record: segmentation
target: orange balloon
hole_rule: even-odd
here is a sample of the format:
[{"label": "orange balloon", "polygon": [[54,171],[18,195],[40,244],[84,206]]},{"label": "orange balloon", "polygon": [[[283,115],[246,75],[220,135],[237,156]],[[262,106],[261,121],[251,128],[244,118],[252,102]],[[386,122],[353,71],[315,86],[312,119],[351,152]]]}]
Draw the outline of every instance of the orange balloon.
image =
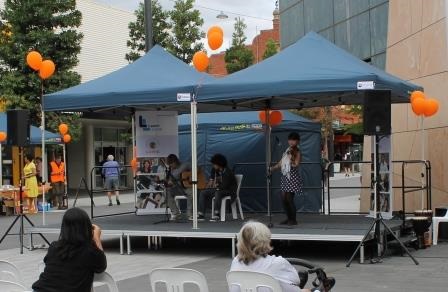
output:
[{"label": "orange balloon", "polygon": [[413,91],[411,94],[411,104],[415,99],[422,98],[420,99],[425,99],[425,94],[421,91]]},{"label": "orange balloon", "polygon": [[198,71],[203,72],[208,68],[209,64],[209,59],[206,53],[201,51],[197,52],[196,52],[193,57],[193,62],[194,66]]},{"label": "orange balloon", "polygon": [[39,71],[39,75],[41,79],[47,79],[51,77],[55,71],[55,64],[50,60],[45,60],[44,62],[43,60],[41,67]]},{"label": "orange balloon", "polygon": [[439,102],[435,99],[431,98],[426,100],[425,99],[424,114],[427,118],[428,117],[432,116],[437,113],[437,112],[439,108]]},{"label": "orange balloon", "polygon": [[259,119],[262,124],[265,124],[266,122],[266,112],[264,111],[260,111],[259,114]]},{"label": "orange balloon", "polygon": [[71,140],[71,136],[69,134],[65,134],[64,136],[63,134],[63,139],[64,143],[69,143]]},{"label": "orange balloon", "polygon": [[413,112],[417,115],[421,115],[424,114],[425,108],[425,102],[426,100],[421,98],[417,98],[416,100],[415,98],[411,105],[412,107]]},{"label": "orange balloon", "polygon": [[207,33],[207,38],[211,38],[210,37],[214,32],[215,34],[215,32],[220,34],[221,38],[223,38],[224,34],[223,29],[221,27],[217,26],[214,26],[210,27]]},{"label": "orange balloon", "polygon": [[67,134],[69,129],[67,124],[63,123],[62,122],[59,126],[59,131],[61,135],[63,135]]},{"label": "orange balloon", "polygon": [[282,123],[283,116],[281,111],[272,111],[270,114],[270,122],[271,126],[276,126]]},{"label": "orange balloon", "polygon": [[134,158],[130,161],[132,162],[130,163],[132,168],[134,172],[137,171],[138,163],[136,158]]},{"label": "orange balloon", "polygon": [[222,46],[223,42],[223,36],[217,32],[215,31],[208,36],[208,42],[209,46],[212,50],[216,50],[220,48]]},{"label": "orange balloon", "polygon": [[7,136],[6,132],[2,132],[4,131],[0,132],[0,142],[4,142],[7,138]]},{"label": "orange balloon", "polygon": [[42,57],[40,53],[36,51],[31,51],[27,54],[26,59],[27,63],[29,67],[36,71],[37,71],[41,68],[42,64]]}]

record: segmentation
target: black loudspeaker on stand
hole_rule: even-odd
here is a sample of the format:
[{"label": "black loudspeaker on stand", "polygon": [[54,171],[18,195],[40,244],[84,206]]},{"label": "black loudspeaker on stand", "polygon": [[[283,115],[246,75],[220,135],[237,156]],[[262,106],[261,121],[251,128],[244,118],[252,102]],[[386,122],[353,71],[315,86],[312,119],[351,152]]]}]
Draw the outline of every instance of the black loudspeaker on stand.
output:
[{"label": "black loudspeaker on stand", "polygon": [[[26,220],[30,225],[34,227],[33,223],[23,212],[23,179],[22,175],[23,163],[23,147],[29,145],[30,137],[30,132],[29,111],[25,110],[12,110],[7,112],[7,144],[11,146],[18,146],[19,148],[19,198],[19,213],[3,235],[0,240],[0,245],[8,235],[19,235],[20,247],[20,253],[23,254],[24,240],[24,220]],[[17,222],[19,222],[19,234],[9,234]],[[51,243],[40,233],[39,234],[48,245]],[[13,209],[17,210],[15,205]]]},{"label": "black loudspeaker on stand", "polygon": [[380,186],[379,182],[380,172],[379,145],[380,141],[382,138],[391,134],[391,100],[390,91],[367,91],[364,100],[364,134],[373,136],[375,140],[374,159],[373,164],[374,162],[375,175],[372,184],[374,192],[374,219],[370,227],[367,231],[348,262],[346,266],[349,267],[360,249],[367,241],[373,229],[374,231],[374,238],[378,245],[381,241],[381,226],[399,243],[402,249],[406,252],[417,266],[419,263],[385,222],[380,212],[377,207],[378,198],[380,190]]}]

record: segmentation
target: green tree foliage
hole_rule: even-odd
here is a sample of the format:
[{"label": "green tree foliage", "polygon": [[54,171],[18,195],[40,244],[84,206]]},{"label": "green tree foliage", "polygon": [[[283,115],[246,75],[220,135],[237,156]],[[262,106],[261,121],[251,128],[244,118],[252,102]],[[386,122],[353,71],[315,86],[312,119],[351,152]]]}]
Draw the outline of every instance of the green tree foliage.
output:
[{"label": "green tree foliage", "polygon": [[205,37],[205,33],[200,29],[205,21],[201,18],[199,10],[193,8],[194,0],[176,0],[173,10],[169,12],[172,25],[172,40],[167,47],[169,51],[188,64],[192,62],[193,54],[204,49],[204,47],[200,40]]},{"label": "green tree foliage", "polygon": [[234,31],[232,37],[232,46],[226,50],[225,59],[227,72],[230,74],[241,70],[248,67],[253,64],[254,58],[252,51],[246,47],[245,42],[247,38],[246,37],[244,31],[247,27],[243,19],[239,18],[235,18]]},{"label": "green tree foliage", "polygon": [[263,60],[268,58],[274,55],[278,52],[279,47],[277,43],[272,39],[269,39],[267,43],[266,44],[266,49],[263,55]]},{"label": "green tree foliage", "polygon": [[[136,21],[130,22],[128,26],[130,39],[127,42],[127,46],[132,50],[126,54],[126,59],[130,62],[137,60],[145,51],[145,17],[144,13],[145,7],[143,3],[140,3],[138,8],[134,13],[136,17]],[[153,44],[158,44],[166,48],[171,41],[170,33],[169,33],[172,26],[169,20],[169,12],[164,10],[161,6],[158,0],[152,0],[152,12],[153,34]]]},{"label": "green tree foliage", "polygon": [[[351,125],[345,125],[344,128],[345,134],[364,135],[363,122],[358,122],[360,123],[349,124]],[[347,112],[355,116],[362,118],[363,110],[363,106],[361,105],[351,105],[347,110]]]},{"label": "green tree foliage", "polygon": [[[0,11],[0,18],[3,24],[0,35],[0,95],[6,102],[7,108],[23,108],[31,110],[32,119],[34,124],[40,124],[40,106],[41,82],[37,74],[26,65],[26,56],[29,50],[35,50],[41,53],[44,58],[52,60],[56,65],[56,73],[49,79],[44,81],[44,88],[46,94],[79,84],[81,77],[73,69],[78,63],[78,55],[81,49],[80,44],[83,35],[76,30],[81,24],[81,13],[76,8],[76,0],[55,1],[39,0],[6,0],[4,9]],[[80,135],[80,128],[77,114],[62,114],[53,113],[48,114],[47,125],[52,130],[57,131],[57,126],[62,120],[70,125],[71,136],[75,139]]]}]

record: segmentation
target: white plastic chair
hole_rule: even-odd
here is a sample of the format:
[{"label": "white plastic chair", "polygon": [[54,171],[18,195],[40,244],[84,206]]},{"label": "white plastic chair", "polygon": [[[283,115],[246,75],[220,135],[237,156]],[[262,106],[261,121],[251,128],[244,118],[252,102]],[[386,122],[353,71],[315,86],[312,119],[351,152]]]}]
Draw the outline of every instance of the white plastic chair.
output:
[{"label": "white plastic chair", "polygon": [[[437,245],[438,241],[438,234],[439,224],[442,222],[448,222],[448,211],[447,209],[444,216],[437,217],[433,217],[432,219],[433,231],[433,245]],[[442,209],[444,209],[443,207]],[[448,207],[447,208],[448,210]]]},{"label": "white plastic chair", "polygon": [[[105,272],[98,274],[95,273],[93,282],[96,283],[100,283],[104,284],[108,287],[108,291],[111,292],[119,292],[118,286],[113,278],[109,273]],[[92,287],[92,291],[94,290]]]},{"label": "white plastic chair", "polygon": [[[236,199],[234,201],[231,205],[232,214],[232,218],[236,220],[237,218],[238,220],[237,205],[239,210],[241,219],[244,220],[244,216],[243,214],[242,207],[240,199],[240,191],[242,183],[243,178],[243,174],[236,174],[235,176],[237,183]],[[220,218],[222,222],[224,222],[226,218],[226,203],[231,200],[231,196],[227,196],[223,198],[222,197],[221,207]],[[214,202],[215,198],[213,198],[212,201],[212,214],[214,214]]]},{"label": "white plastic chair", "polygon": [[273,292],[281,292],[282,288],[278,280],[277,280],[270,275],[263,273],[256,272],[250,271],[229,271],[226,276],[228,285],[230,291],[236,291],[231,287],[238,286],[241,292],[257,292],[259,288],[269,289]]},{"label": "white plastic chair", "polygon": [[163,283],[167,286],[167,291],[184,292],[184,285],[188,283],[196,285],[199,289],[199,292],[207,292],[209,291],[207,283],[205,276],[201,273],[197,271],[191,269],[173,268],[168,268],[164,269],[155,269],[151,271],[149,275],[152,291],[155,292],[157,283]]},{"label": "white plastic chair", "polygon": [[[13,264],[9,262],[5,261],[0,261],[0,280],[9,281],[16,283],[19,283],[20,285],[24,285],[24,282],[21,274],[18,268]],[[0,290],[0,291],[4,291],[5,290]]]},{"label": "white plastic chair", "polygon": [[9,281],[6,281],[0,280],[0,291],[9,292],[25,292],[30,291],[22,285],[21,284]]}]

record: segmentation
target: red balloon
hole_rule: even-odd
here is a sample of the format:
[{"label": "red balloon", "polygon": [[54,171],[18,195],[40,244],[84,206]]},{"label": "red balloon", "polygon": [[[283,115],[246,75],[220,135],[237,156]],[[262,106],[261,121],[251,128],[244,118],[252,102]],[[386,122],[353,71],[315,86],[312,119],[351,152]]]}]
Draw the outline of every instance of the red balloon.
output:
[{"label": "red balloon", "polygon": [[29,67],[36,71],[40,69],[42,65],[42,57],[40,53],[36,51],[31,51],[27,54],[26,59],[27,63]]},{"label": "red balloon", "polygon": [[421,91],[413,91],[411,94],[411,103],[416,99],[425,99],[425,94]]},{"label": "red balloon", "polygon": [[437,113],[437,112],[439,108],[439,102],[435,99],[431,99],[433,98],[425,100],[424,109],[424,113],[425,117],[429,117]]},{"label": "red balloon", "polygon": [[417,98],[416,100],[415,98],[411,105],[412,107],[413,112],[418,116],[424,114],[425,108],[426,100],[421,98]]},{"label": "red balloon", "polygon": [[194,66],[199,72],[203,72],[208,68],[209,64],[209,59],[206,53],[202,51],[198,51],[200,52],[196,52],[193,57],[193,62]]},{"label": "red balloon", "polygon": [[272,111],[270,114],[270,122],[271,126],[276,126],[282,123],[283,116],[281,111]]}]

